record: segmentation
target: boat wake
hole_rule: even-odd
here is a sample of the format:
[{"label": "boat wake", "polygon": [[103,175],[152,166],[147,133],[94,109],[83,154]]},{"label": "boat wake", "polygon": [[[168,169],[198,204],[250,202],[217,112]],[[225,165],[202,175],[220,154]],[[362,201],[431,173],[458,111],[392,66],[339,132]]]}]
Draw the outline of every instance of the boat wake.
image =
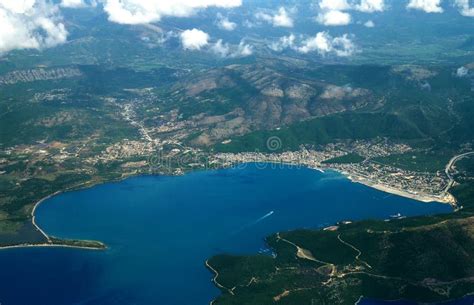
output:
[{"label": "boat wake", "polygon": [[274,211],[270,211],[270,212],[261,217],[254,222],[249,226],[251,226],[255,225],[269,217],[273,215],[274,213]]},{"label": "boat wake", "polygon": [[256,225],[266,219],[273,215],[275,213],[274,211],[270,211],[270,212],[259,218],[253,222],[248,224],[247,224],[240,229],[232,233],[234,234],[231,235],[235,235],[239,233],[240,233],[248,228]]}]

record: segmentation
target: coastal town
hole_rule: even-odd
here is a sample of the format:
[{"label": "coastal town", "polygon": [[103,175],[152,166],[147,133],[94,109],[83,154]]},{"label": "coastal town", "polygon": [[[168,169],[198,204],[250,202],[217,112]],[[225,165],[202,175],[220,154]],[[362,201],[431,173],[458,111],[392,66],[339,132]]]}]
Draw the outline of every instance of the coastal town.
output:
[{"label": "coastal town", "polygon": [[[259,152],[221,153],[188,146],[175,139],[150,137],[145,128],[141,127],[141,139],[133,140],[126,139],[104,147],[98,151],[91,147],[90,143],[39,143],[35,145],[14,147],[0,151],[0,175],[16,183],[20,187],[35,177],[52,177],[66,173],[76,175],[87,175],[87,180],[103,181],[119,179],[140,174],[157,174],[178,175],[197,169],[211,169],[226,168],[248,163],[257,163],[280,164],[309,167],[318,170],[336,170],[353,181],[390,193],[426,202],[442,202],[456,206],[456,201],[449,191],[450,178],[444,170],[432,171],[419,171],[399,168],[393,165],[380,162],[380,158],[396,155],[413,154],[417,151],[405,143],[397,143],[384,139],[350,141],[310,147],[301,146],[298,151],[274,152]],[[104,167],[109,169],[108,176],[96,179],[92,177],[101,176],[101,171]],[[352,160],[343,160],[347,156],[357,156]],[[115,166],[113,171],[109,170],[111,165]],[[87,185],[88,181],[80,181]]]},{"label": "coastal town", "polygon": [[[452,195],[448,193],[446,187],[449,182],[449,178],[443,171],[431,172],[424,172],[402,169],[375,161],[374,158],[408,153],[413,150],[406,144],[374,143],[370,141],[355,141],[349,144],[343,143],[326,145],[319,150],[308,150],[303,147],[298,151],[268,154],[260,153],[225,153],[215,155],[215,161],[225,167],[243,163],[256,162],[262,162],[301,165],[320,170],[335,170],[343,174],[353,181],[390,193],[426,202],[434,201],[447,203],[455,206],[456,202]],[[364,159],[359,162],[330,162],[332,159],[355,153]]]}]

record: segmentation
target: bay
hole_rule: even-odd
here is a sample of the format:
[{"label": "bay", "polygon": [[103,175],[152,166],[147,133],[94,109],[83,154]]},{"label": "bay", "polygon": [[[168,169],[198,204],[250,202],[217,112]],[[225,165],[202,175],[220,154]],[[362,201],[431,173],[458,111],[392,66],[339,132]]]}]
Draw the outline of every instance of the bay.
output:
[{"label": "bay", "polygon": [[37,223],[50,235],[65,238],[101,240],[108,245],[107,251],[48,248],[25,248],[0,251],[0,267],[2,279],[0,287],[0,301],[2,305],[31,304],[99,304],[104,305],[133,304],[188,305],[209,304],[219,293],[211,281],[212,274],[204,267],[205,260],[218,253],[251,254],[266,251],[264,238],[276,232],[302,228],[321,228],[343,220],[384,219],[399,213],[405,216],[426,215],[452,212],[450,206],[438,203],[423,203],[385,193],[351,182],[339,173],[330,171],[324,173],[306,168],[266,164],[247,164],[237,168],[195,172],[178,177],[156,176],[141,176],[55,196],[42,203],[36,211]]}]

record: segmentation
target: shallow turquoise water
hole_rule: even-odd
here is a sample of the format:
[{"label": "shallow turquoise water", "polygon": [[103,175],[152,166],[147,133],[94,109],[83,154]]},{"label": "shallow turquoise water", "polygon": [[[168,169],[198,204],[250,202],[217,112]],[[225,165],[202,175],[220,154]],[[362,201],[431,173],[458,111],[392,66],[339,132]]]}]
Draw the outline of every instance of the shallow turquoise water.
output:
[{"label": "shallow turquoise water", "polygon": [[329,225],[342,220],[354,220],[372,218],[383,219],[398,213],[408,216],[451,212],[450,206],[436,203],[427,204],[391,195],[351,182],[336,172],[321,173],[310,169],[251,164],[244,167],[215,171],[201,171],[178,177],[146,176],[133,178],[117,183],[111,183],[84,190],[62,194],[45,201],[37,210],[37,222],[48,233],[57,237],[102,240],[110,247],[107,251],[94,251],[71,249],[32,248],[0,251],[0,268],[1,272],[0,301],[3,305],[30,304],[48,305],[65,304],[136,304],[191,305],[207,304],[220,293],[211,282],[211,275],[204,266],[205,259],[217,253],[255,253],[266,247],[262,238],[278,231],[300,228],[316,228]]}]

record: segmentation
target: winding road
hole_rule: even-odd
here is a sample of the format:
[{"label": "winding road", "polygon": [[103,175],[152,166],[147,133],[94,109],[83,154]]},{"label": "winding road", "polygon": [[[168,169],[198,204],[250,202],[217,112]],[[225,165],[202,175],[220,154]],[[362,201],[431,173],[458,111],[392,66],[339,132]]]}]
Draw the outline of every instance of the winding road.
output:
[{"label": "winding road", "polygon": [[446,166],[445,171],[446,174],[449,179],[448,185],[446,187],[444,191],[445,193],[449,191],[449,190],[453,185],[455,181],[453,177],[450,173],[451,168],[456,164],[456,162],[470,155],[474,155],[474,152],[468,152],[453,157]]}]

